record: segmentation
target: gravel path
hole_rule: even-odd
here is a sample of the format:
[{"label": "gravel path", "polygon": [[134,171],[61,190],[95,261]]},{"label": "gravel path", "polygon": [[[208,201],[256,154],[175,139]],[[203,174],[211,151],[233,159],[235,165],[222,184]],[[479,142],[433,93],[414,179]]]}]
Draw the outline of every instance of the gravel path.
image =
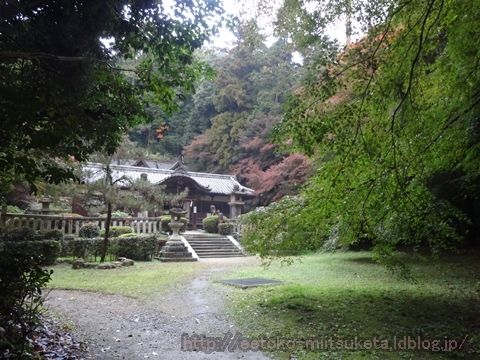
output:
[{"label": "gravel path", "polygon": [[167,293],[161,294],[147,302],[119,295],[106,295],[92,292],[52,290],[46,301],[46,306],[74,324],[73,335],[85,341],[88,347],[87,359],[246,359],[269,359],[266,355],[259,352],[243,352],[239,350],[206,353],[202,351],[181,351],[181,337],[183,333],[223,338],[228,331],[235,335],[237,330],[225,311],[224,303],[228,300],[230,288],[213,282],[239,266],[247,266],[257,262],[256,258],[232,258],[230,259],[206,259],[201,261],[208,266],[200,270],[196,277],[180,284]]}]

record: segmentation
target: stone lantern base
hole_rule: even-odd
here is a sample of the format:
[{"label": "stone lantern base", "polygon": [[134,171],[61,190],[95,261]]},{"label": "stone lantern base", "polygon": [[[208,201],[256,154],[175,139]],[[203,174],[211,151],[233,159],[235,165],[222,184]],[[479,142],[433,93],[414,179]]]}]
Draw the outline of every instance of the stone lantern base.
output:
[{"label": "stone lantern base", "polygon": [[172,221],[169,225],[172,230],[173,230],[173,234],[169,238],[167,242],[161,251],[159,255],[159,260],[162,262],[180,262],[197,261],[197,259],[192,257],[194,256],[189,252],[178,233],[179,229],[183,226],[183,223],[181,222]]}]

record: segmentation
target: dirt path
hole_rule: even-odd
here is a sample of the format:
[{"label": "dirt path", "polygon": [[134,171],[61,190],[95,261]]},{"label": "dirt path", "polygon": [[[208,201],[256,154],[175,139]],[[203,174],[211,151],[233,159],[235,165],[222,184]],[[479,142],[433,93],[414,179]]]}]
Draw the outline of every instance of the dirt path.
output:
[{"label": "dirt path", "polygon": [[233,335],[237,330],[225,311],[225,303],[228,299],[230,288],[213,282],[222,278],[226,272],[231,271],[240,266],[247,266],[257,261],[252,258],[233,258],[231,259],[214,259],[202,260],[208,266],[201,270],[196,277],[176,286],[169,292],[146,302],[118,295],[107,295],[90,292],[55,290],[50,293],[46,303],[49,309],[74,323],[74,335],[86,342],[88,347],[87,359],[265,359],[269,357],[259,352],[227,351],[207,353],[200,351],[181,351],[182,334],[194,334],[223,338],[230,331]]}]

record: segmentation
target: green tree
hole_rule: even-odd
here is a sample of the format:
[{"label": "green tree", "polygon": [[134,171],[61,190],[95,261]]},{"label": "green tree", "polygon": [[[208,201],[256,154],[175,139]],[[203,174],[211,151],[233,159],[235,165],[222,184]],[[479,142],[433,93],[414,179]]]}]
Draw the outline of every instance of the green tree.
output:
[{"label": "green tree", "polygon": [[[221,11],[217,1],[203,0],[194,3],[184,0],[176,0],[170,10],[164,4],[149,0],[94,2],[69,0],[60,2],[42,1],[27,1],[5,2],[0,5],[0,116],[2,120],[0,131],[0,174],[3,193],[14,180],[23,178],[34,186],[38,179],[57,182],[74,177],[70,160],[84,161],[94,151],[112,154],[127,129],[145,118],[144,104],[147,100],[167,112],[177,109],[177,102],[192,90],[196,80],[205,68],[193,59],[193,51],[201,46],[211,33],[213,20]],[[118,59],[138,59],[133,67],[120,65]]]},{"label": "green tree", "polygon": [[[303,85],[290,99],[286,115],[275,131],[278,141],[315,158],[320,164],[317,174],[310,182],[302,196],[305,206],[300,210],[302,220],[310,231],[305,237],[309,244],[314,240],[318,247],[335,232],[346,245],[366,241],[373,244],[377,256],[391,265],[396,264],[389,255],[400,245],[418,247],[425,246],[435,251],[459,247],[462,240],[478,241],[479,187],[479,151],[478,122],[480,111],[479,29],[477,25],[480,18],[480,2],[426,0],[417,2],[397,1],[391,3],[354,1],[352,15],[366,32],[364,37],[333,57],[319,50],[315,53],[319,60],[312,61]],[[322,33],[312,32],[296,46],[320,44]],[[300,241],[293,227],[282,233],[282,241]],[[346,11],[342,1],[331,1],[329,11],[338,14]],[[318,19],[320,28],[333,19],[323,16]],[[304,12],[305,19],[316,22],[312,12]],[[270,251],[276,248],[273,241]]]}]

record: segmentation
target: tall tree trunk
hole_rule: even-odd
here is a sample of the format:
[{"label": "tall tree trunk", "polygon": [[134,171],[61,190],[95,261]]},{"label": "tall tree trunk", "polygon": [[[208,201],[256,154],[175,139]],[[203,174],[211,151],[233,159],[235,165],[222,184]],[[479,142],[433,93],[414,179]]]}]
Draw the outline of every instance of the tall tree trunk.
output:
[{"label": "tall tree trunk", "polygon": [[[112,204],[111,200],[107,194],[106,198],[107,208],[107,216],[105,226],[105,232],[101,254],[100,262],[104,262],[107,253],[109,241],[110,226],[112,215]],[[107,188],[113,186],[113,182],[110,165],[111,161],[111,157],[106,167],[106,176],[105,180]]]},{"label": "tall tree trunk", "polygon": [[104,262],[107,252],[108,248],[109,240],[110,225],[112,216],[112,205],[110,201],[107,201],[107,214],[105,226],[105,234],[104,236],[102,249],[100,262]]}]

